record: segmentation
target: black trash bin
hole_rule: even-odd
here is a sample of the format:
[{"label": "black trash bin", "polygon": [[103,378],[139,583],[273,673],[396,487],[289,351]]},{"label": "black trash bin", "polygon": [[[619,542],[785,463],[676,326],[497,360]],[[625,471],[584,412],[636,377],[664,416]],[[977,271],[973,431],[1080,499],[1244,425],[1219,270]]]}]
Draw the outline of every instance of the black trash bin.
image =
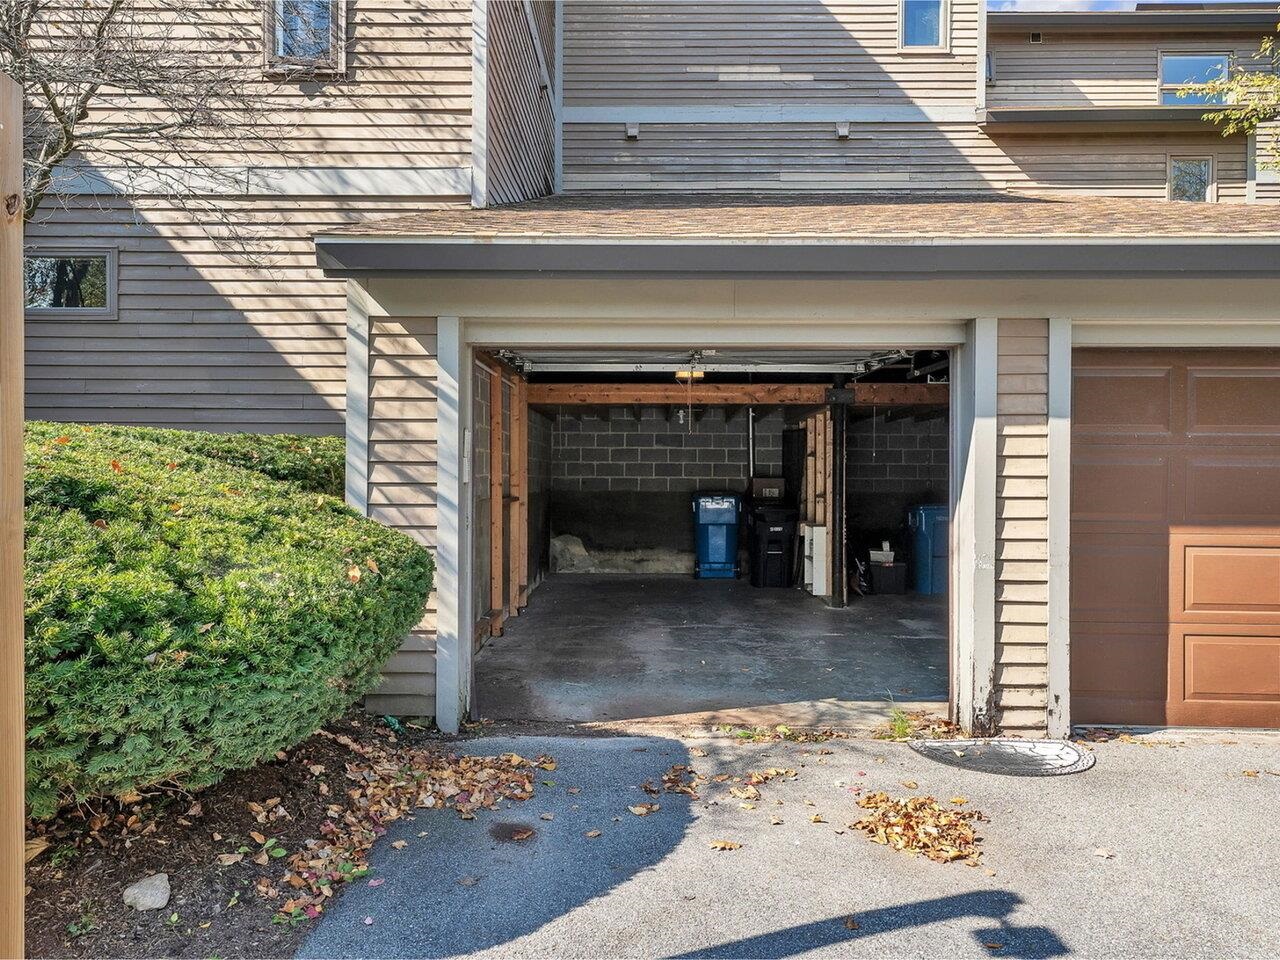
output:
[{"label": "black trash bin", "polygon": [[781,506],[757,505],[749,515],[750,539],[750,583],[756,587],[789,587],[793,585],[794,549],[798,513],[795,509]]}]

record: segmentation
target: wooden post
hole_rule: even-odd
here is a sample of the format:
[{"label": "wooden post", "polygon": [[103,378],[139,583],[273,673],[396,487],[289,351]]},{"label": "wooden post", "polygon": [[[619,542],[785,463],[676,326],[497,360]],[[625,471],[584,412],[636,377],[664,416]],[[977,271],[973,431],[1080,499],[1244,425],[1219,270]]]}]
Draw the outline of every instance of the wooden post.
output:
[{"label": "wooden post", "polygon": [[24,635],[22,549],[23,541],[23,305],[22,99],[20,85],[0,73],[0,957],[24,957],[23,903],[24,893]]},{"label": "wooden post", "polygon": [[504,447],[503,378],[499,370],[490,371],[490,602],[490,635],[501,636],[504,614],[505,600],[504,585],[504,521],[506,511],[504,501]]},{"label": "wooden post", "polygon": [[511,382],[510,467],[510,496],[508,557],[507,612],[508,616],[517,616],[522,603],[521,598],[527,579],[526,545],[527,534],[527,385],[523,378],[517,377]]}]

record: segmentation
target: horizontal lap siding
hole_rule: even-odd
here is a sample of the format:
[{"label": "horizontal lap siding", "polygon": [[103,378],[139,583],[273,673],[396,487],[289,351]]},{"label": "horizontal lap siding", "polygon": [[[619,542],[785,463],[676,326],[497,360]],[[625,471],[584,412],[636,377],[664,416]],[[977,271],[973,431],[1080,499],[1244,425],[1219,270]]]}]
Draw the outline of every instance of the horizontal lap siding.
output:
[{"label": "horizontal lap siding", "polygon": [[538,23],[527,15],[522,0],[495,0],[488,5],[488,144],[487,173],[490,204],[511,203],[549,194],[553,191],[555,122],[551,101],[552,91],[544,84],[535,31]]},{"label": "horizontal lap siding", "polygon": [[[361,220],[394,217],[437,206],[468,204],[467,187],[418,187],[413,179],[439,167],[463,172],[444,181],[466,180],[471,148],[471,0],[365,0],[347,4],[347,73],[337,78],[274,80],[262,70],[262,4],[256,0],[181,4],[146,0],[133,6],[143,21],[170,25],[181,15],[174,36],[191,43],[192,55],[240,72],[269,119],[279,125],[262,149],[245,151],[243,143],[191,145],[208,163],[279,168],[311,176],[320,168],[351,168],[351,177],[333,176],[344,195],[298,194],[271,196],[198,196],[183,209],[164,199],[74,196],[48,199],[27,231],[28,245],[111,245],[119,250],[118,320],[100,322],[30,321],[27,341],[28,411],[32,417],[144,424],[229,431],[332,433],[341,431],[344,403],[346,305],[343,281],[326,280],[315,266],[313,233]],[[118,118],[137,107],[123,94],[96,102],[90,119]],[[395,169],[413,195],[400,195],[376,174],[380,168]],[[362,196],[358,176],[382,196]]]},{"label": "horizontal lap siding", "polygon": [[978,14],[976,1],[953,0],[951,54],[903,54],[897,51],[897,1],[879,0],[844,3],[827,1],[802,3],[712,2],[567,3],[564,15],[565,106],[786,103],[811,105],[829,102],[877,105],[915,103],[936,105],[973,103]]},{"label": "horizontal lap siding", "polygon": [[1048,322],[1042,319],[1000,320],[998,355],[997,412],[998,447],[997,451],[996,678],[1000,727],[1008,732],[1043,732],[1047,721],[1048,508]]},{"label": "horizontal lap siding", "polygon": [[1031,44],[1027,33],[991,35],[989,45],[994,81],[987,89],[988,107],[1029,106],[1089,106],[1154,105],[1159,103],[1159,51],[1179,52],[1234,53],[1242,65],[1249,67],[1262,36],[1245,34],[1208,38],[1171,34],[1089,36],[1043,33],[1043,43]]},{"label": "horizontal lap siding", "polygon": [[65,207],[53,202],[27,230],[28,246],[109,245],[118,249],[118,319],[101,321],[29,320],[26,339],[27,407],[30,418],[141,424],[222,431],[339,433],[345,404],[345,282],[325,279],[316,267],[311,233],[367,218],[402,215],[448,201],[416,198],[222,198],[218,202],[244,242],[239,253],[230,255],[183,211],[155,200],[131,205],[117,198],[68,198]]},{"label": "horizontal lap siding", "polygon": [[[437,464],[436,393],[438,370],[436,359],[436,324],[434,320],[373,320],[369,348],[369,449],[368,516],[404,532],[430,548],[436,545],[437,519],[435,485]],[[384,668],[380,686],[365,698],[370,712],[418,716],[435,715],[435,598],[433,594],[421,622]]]},{"label": "horizontal lap siding", "polygon": [[633,190],[716,189],[806,190],[989,189],[1165,197],[1168,154],[1210,154],[1216,158],[1220,197],[1224,200],[1244,200],[1246,178],[1245,138],[1225,139],[1212,130],[1201,134],[988,136],[974,123],[853,123],[848,140],[836,139],[832,123],[712,124],[642,124],[639,139],[628,141],[622,124],[576,123],[564,127],[565,188],[570,191],[617,189]]}]

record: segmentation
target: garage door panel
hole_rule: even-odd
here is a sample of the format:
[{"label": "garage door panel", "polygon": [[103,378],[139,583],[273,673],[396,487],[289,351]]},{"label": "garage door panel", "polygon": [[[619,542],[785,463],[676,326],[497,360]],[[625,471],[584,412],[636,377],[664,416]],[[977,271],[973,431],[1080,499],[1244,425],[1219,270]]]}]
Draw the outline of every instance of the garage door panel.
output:
[{"label": "garage door panel", "polygon": [[1280,545],[1253,542],[1218,545],[1184,542],[1175,535],[1171,549],[1174,555],[1170,579],[1172,593],[1171,620],[1175,622],[1280,622]]},{"label": "garage door panel", "polygon": [[1112,622],[1073,626],[1070,661],[1073,721],[1077,723],[1114,723],[1159,724],[1164,722],[1168,678],[1166,670],[1167,626],[1163,621],[1141,624],[1130,622]]},{"label": "garage door panel", "polygon": [[1073,374],[1072,433],[1080,437],[1119,437],[1132,438],[1135,434],[1150,438],[1170,437],[1178,428],[1174,398],[1177,389],[1173,367],[1161,365],[1146,368],[1122,367],[1077,367]]},{"label": "garage door panel", "polygon": [[1170,632],[1170,701],[1168,709],[1170,722],[1198,725],[1244,725],[1275,726],[1280,703],[1280,628],[1274,625],[1253,627],[1229,626],[1174,625]]},{"label": "garage door panel", "polygon": [[1166,522],[1169,515],[1169,487],[1170,465],[1168,456],[1122,456],[1092,455],[1083,452],[1072,461],[1072,521],[1116,521],[1128,524]]},{"label": "garage door panel", "polygon": [[1203,453],[1188,455],[1183,468],[1185,496],[1184,522],[1191,524],[1233,523],[1238,524],[1274,524],[1280,516],[1280,457],[1272,457]]},{"label": "garage door panel", "polygon": [[1263,438],[1280,438],[1280,370],[1271,368],[1212,367],[1190,366],[1187,371],[1187,431],[1189,436],[1197,439],[1258,437]]},{"label": "garage door panel", "polygon": [[[1076,351],[1076,410],[1085,418],[1073,428],[1071,660],[1073,717],[1079,722],[1154,723],[1280,727],[1280,351],[1272,350]],[[1166,606],[1157,611],[1151,597],[1159,596]]]},{"label": "garage door panel", "polygon": [[1168,545],[1164,539],[1125,542],[1119,537],[1097,537],[1079,536],[1072,539],[1073,558],[1070,597],[1072,623],[1150,620],[1158,623],[1167,617],[1169,576]]}]

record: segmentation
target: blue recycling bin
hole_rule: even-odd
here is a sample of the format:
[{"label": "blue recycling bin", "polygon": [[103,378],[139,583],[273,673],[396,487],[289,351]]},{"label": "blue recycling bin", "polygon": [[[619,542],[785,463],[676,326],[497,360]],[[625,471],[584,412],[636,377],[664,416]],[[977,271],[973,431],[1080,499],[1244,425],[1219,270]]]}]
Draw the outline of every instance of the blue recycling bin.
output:
[{"label": "blue recycling bin", "polygon": [[693,496],[696,556],[694,577],[702,579],[731,579],[737,577],[738,528],[741,506],[741,497],[731,493],[698,493]]},{"label": "blue recycling bin", "polygon": [[949,557],[949,511],[946,505],[919,505],[910,510],[907,522],[912,533],[913,589],[916,593],[928,595],[943,594],[947,593]]}]

